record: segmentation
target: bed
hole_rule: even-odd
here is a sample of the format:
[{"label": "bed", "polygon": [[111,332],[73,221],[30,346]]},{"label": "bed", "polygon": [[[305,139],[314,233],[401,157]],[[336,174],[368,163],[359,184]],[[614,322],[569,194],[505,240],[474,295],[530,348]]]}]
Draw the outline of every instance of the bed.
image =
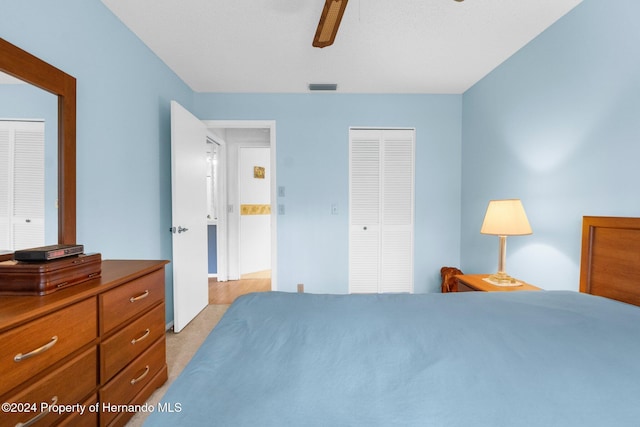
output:
[{"label": "bed", "polygon": [[[272,292],[246,295],[235,301],[144,424],[148,426],[493,426],[637,426],[640,422],[640,310],[636,305],[640,300],[640,219],[584,217],[580,293],[569,291],[369,295],[319,295]],[[180,408],[170,413],[162,408]]]}]

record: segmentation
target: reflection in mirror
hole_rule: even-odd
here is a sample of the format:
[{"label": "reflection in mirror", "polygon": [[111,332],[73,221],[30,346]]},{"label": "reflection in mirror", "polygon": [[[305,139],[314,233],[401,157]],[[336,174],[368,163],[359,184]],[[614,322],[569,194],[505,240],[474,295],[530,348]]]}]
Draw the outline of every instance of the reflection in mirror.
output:
[{"label": "reflection in mirror", "polygon": [[57,96],[0,72],[0,252],[58,243],[58,211],[57,207],[58,191],[57,179],[58,175],[58,116],[57,112],[58,100]]},{"label": "reflection in mirror", "polygon": [[[0,39],[0,70],[8,74],[43,90],[57,97],[57,153],[58,213],[57,217],[58,229],[58,244],[76,244],[76,79],[72,76],[49,64],[1,38]],[[0,260],[10,259],[11,255],[0,254]]]}]

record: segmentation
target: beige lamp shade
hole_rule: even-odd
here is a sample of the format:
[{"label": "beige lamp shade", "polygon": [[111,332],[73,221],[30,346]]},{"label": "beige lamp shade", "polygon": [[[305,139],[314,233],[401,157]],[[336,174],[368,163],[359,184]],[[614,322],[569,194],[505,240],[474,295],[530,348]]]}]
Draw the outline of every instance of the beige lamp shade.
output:
[{"label": "beige lamp shade", "polygon": [[532,230],[520,199],[509,199],[505,200],[491,200],[488,205],[480,233],[485,234],[503,236],[526,235],[532,234]]}]

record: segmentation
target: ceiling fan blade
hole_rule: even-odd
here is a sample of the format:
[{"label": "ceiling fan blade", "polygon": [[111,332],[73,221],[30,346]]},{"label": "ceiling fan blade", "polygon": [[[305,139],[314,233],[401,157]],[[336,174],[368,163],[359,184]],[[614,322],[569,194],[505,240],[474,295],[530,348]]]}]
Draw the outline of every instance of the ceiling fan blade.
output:
[{"label": "ceiling fan blade", "polygon": [[335,39],[340,23],[348,2],[348,0],[325,0],[325,3],[316,32],[312,44],[315,47],[323,48],[332,45]]}]

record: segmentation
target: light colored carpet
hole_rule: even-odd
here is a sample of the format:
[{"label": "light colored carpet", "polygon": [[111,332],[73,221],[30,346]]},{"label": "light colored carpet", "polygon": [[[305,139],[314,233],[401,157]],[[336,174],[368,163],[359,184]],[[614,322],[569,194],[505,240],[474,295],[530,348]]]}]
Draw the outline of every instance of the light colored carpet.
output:
[{"label": "light colored carpet", "polygon": [[[168,380],[164,385],[153,393],[146,402],[151,405],[156,405],[164,395],[168,387],[182,371],[205,339],[221,318],[230,305],[209,305],[178,334],[171,331],[166,332],[166,345],[168,372]],[[137,427],[142,425],[148,413],[138,413],[125,425],[128,427]]]}]

